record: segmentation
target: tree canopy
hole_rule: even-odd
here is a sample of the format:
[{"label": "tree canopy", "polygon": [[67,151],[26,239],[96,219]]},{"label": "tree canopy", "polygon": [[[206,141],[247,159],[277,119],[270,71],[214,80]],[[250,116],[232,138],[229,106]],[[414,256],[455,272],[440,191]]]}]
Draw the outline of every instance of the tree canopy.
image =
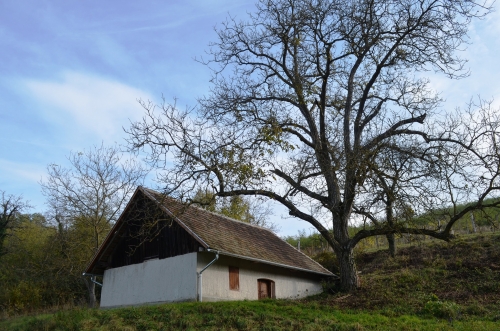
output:
[{"label": "tree canopy", "polygon": [[446,200],[454,203],[473,197],[477,207],[498,188],[498,122],[494,111],[485,104],[455,113],[444,110],[438,94],[430,88],[425,73],[432,70],[453,79],[466,77],[465,61],[456,53],[468,40],[467,32],[471,20],[485,15],[492,9],[480,3],[467,0],[394,0],[388,1],[262,0],[246,20],[239,21],[230,17],[217,31],[218,39],[210,45],[209,58],[203,62],[213,70],[211,93],[199,99],[197,107],[183,111],[174,104],[164,103],[158,107],[154,103],[142,102],[145,112],[144,120],[133,123],[128,130],[131,151],[145,151],[148,162],[165,170],[161,177],[167,193],[188,199],[198,188],[207,187],[220,197],[251,195],[265,197],[286,207],[290,215],[308,222],[317,229],[335,251],[339,263],[342,289],[351,290],[360,286],[352,250],[360,240],[375,235],[390,235],[398,232],[421,233],[448,240],[453,223],[464,215],[454,214],[445,229],[427,230],[412,226],[399,226],[394,222],[382,222],[374,228],[361,230],[351,237],[348,231],[349,224],[356,220],[356,213],[375,219],[375,205],[367,203],[367,197],[375,190],[379,191],[396,172],[389,161],[397,154],[408,161],[395,182],[400,189],[383,191],[386,197],[394,195],[399,204],[418,211],[427,205],[404,197],[433,192],[425,201],[434,207]]}]

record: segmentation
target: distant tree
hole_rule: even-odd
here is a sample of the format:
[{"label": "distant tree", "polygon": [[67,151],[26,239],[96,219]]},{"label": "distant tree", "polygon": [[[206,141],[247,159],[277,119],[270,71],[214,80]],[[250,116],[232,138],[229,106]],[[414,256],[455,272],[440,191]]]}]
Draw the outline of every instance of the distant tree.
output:
[{"label": "distant tree", "polygon": [[256,223],[255,217],[250,210],[250,204],[243,197],[239,196],[232,196],[227,199],[225,198],[220,210],[220,213],[228,217],[248,223]]},{"label": "distant tree", "polygon": [[[439,178],[437,178],[439,159],[435,157],[436,150],[429,151],[425,148],[421,148],[417,140],[412,143],[400,144],[394,143],[394,149],[387,149],[378,154],[371,168],[371,172],[360,191],[362,199],[358,199],[358,204],[353,207],[353,212],[368,219],[370,226],[379,228],[383,226],[396,229],[404,225],[410,225],[415,214],[415,210],[432,210],[432,200],[440,193],[429,189],[428,184],[439,182]],[[396,233],[386,233],[390,256],[394,257],[397,251],[395,237]],[[423,204],[427,207],[422,208]]]},{"label": "distant tree", "polygon": [[[16,219],[15,235],[7,237],[5,241],[5,248],[10,252],[0,259],[0,310],[9,314],[23,314],[56,306],[70,305],[80,305],[86,301],[88,291],[81,277],[81,271],[88,262],[88,253],[81,247],[82,233],[73,228],[67,229],[62,233],[42,215],[38,213],[32,214],[20,214]],[[65,236],[69,240],[61,241],[61,235]]]},{"label": "distant tree", "polygon": [[31,207],[28,202],[24,201],[23,196],[18,196],[6,194],[5,191],[0,190],[0,257],[8,252],[4,248],[4,242],[9,230],[13,229],[15,225],[16,219],[23,211],[25,211]]},{"label": "distant tree", "polygon": [[454,192],[465,187],[458,180],[472,181],[464,174],[484,163],[485,179],[467,188],[468,195],[476,194],[477,207],[498,187],[496,178],[500,172],[488,165],[498,159],[498,154],[484,154],[477,142],[487,136],[489,121],[466,131],[466,121],[455,122],[441,109],[439,96],[431,90],[423,74],[432,69],[451,78],[465,77],[464,61],[455,54],[467,40],[468,26],[472,19],[483,16],[492,10],[487,6],[470,0],[363,1],[327,0],[261,0],[247,21],[229,18],[218,31],[218,40],[211,44],[210,58],[206,63],[213,71],[211,94],[199,100],[199,108],[181,112],[174,104],[163,104],[158,114],[155,104],[142,102],[146,112],[143,120],[132,124],[129,133],[130,148],[135,151],[144,150],[150,163],[161,168],[173,157],[174,165],[166,169],[164,178],[165,192],[189,197],[200,187],[209,187],[218,196],[260,196],[283,205],[291,215],[309,223],[318,230],[336,253],[342,290],[351,291],[360,285],[353,251],[360,241],[371,236],[395,233],[422,233],[446,240],[451,237],[450,230],[459,214],[452,216],[447,226],[440,231],[428,231],[412,226],[382,224],[350,235],[348,226],[356,221],[353,210],[364,196],[361,192],[374,174],[372,170],[381,154],[416,139],[423,148],[436,151],[432,159],[441,161],[438,169],[443,175],[436,186],[444,199],[446,186]]},{"label": "distant tree", "polygon": [[15,235],[7,237],[4,244],[9,253],[0,259],[0,303],[0,309],[8,314],[15,313],[25,313],[59,303],[66,303],[71,300],[66,300],[58,294],[65,290],[68,294],[67,298],[71,298],[75,293],[68,290],[61,278],[67,276],[67,272],[59,273],[52,268],[53,262],[58,258],[52,249],[54,244],[53,235],[56,231],[45,223],[45,218],[40,214],[19,214],[16,219]]},{"label": "distant tree", "polygon": [[233,196],[221,200],[223,202],[217,201],[217,197],[213,192],[205,190],[206,191],[199,190],[192,199],[192,203],[212,212],[218,213],[227,217],[251,224],[266,228],[276,233],[280,228],[274,223],[268,220],[272,212],[269,206],[261,201],[252,201],[244,197],[238,196]]},{"label": "distant tree", "polygon": [[208,190],[198,190],[192,199],[192,203],[207,210],[212,212],[216,212],[217,210],[216,196],[215,195],[212,191]]},{"label": "distant tree", "polygon": [[[47,199],[50,219],[56,222],[60,233],[61,249],[66,250],[75,243],[70,241],[76,239],[80,249],[84,254],[83,259],[88,261],[97,251],[104,238],[137,187],[142,184],[147,172],[138,162],[130,158],[126,160],[116,147],[106,147],[102,145],[83,152],[71,153],[68,159],[70,163],[70,168],[66,168],[55,164],[48,165],[48,175],[46,180],[41,182],[42,190]],[[91,306],[95,306],[95,284],[87,281]],[[66,230],[78,228],[81,234],[80,238],[71,238],[66,235]]]}]

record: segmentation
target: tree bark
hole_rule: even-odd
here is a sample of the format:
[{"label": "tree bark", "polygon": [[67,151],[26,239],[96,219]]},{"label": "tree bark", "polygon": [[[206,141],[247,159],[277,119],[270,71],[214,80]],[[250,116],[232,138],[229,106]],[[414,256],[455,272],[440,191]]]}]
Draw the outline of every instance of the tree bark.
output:
[{"label": "tree bark", "polygon": [[360,287],[360,282],[354,258],[353,248],[344,248],[337,252],[336,253],[339,265],[341,290],[347,292],[352,292]]},{"label": "tree bark", "polygon": [[395,241],[395,237],[393,233],[389,234],[386,235],[386,236],[389,246],[389,252],[391,257],[395,257],[396,253],[397,253],[397,249]]},{"label": "tree bark", "polygon": [[[395,226],[394,225],[393,209],[394,201],[394,197],[390,191],[387,191],[386,214],[386,218],[387,224],[391,227]],[[397,248],[396,249],[396,245],[394,233],[390,233],[386,235],[389,247],[389,253],[391,257],[395,257]]]},{"label": "tree bark", "polygon": [[95,283],[90,280],[91,279],[85,278],[88,291],[89,298],[88,305],[89,308],[95,308],[96,306],[96,301],[97,303],[95,292]]}]

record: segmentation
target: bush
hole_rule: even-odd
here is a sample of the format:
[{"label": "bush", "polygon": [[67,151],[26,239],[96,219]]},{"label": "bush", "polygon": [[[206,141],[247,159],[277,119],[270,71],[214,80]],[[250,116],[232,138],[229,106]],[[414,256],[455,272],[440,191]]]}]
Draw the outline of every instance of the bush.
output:
[{"label": "bush", "polygon": [[425,305],[424,312],[438,318],[448,319],[451,320],[455,319],[459,316],[460,308],[456,303],[447,301],[428,301]]},{"label": "bush", "polygon": [[8,309],[18,312],[23,311],[30,311],[37,308],[41,307],[42,301],[41,290],[33,284],[25,281],[21,281],[16,285],[12,288],[7,291],[7,301]]}]

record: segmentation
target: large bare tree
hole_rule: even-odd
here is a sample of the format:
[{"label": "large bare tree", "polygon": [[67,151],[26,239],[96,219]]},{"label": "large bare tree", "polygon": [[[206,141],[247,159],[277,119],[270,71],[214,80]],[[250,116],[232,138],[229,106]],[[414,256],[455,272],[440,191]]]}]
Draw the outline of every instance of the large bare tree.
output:
[{"label": "large bare tree", "polygon": [[[77,256],[84,260],[75,264],[80,266],[91,258],[96,252],[112,225],[118,217],[138,185],[141,185],[147,172],[137,161],[132,158],[125,159],[116,146],[108,147],[102,145],[83,152],[71,153],[68,159],[70,164],[69,168],[54,164],[48,165],[48,175],[46,180],[41,182],[42,192],[46,196],[49,209],[49,218],[58,224],[61,248],[68,247],[70,243],[65,243],[65,229],[70,228],[79,232],[83,237],[76,243],[72,241],[71,246],[78,244],[82,253]],[[93,282],[87,281],[90,298],[90,305],[94,306],[96,301],[95,294],[95,286]],[[75,270],[77,275],[81,275],[81,270]],[[68,258],[76,258],[76,256],[68,256]]]},{"label": "large bare tree", "polygon": [[[286,207],[290,215],[308,222],[318,230],[334,250],[338,258],[342,289],[349,291],[360,286],[352,249],[359,241],[369,236],[402,233],[422,233],[449,240],[454,217],[445,229],[425,231],[416,227],[390,225],[387,221],[374,228],[361,230],[352,237],[348,232],[349,224],[356,220],[352,210],[362,205],[369,179],[376,175],[376,165],[383,153],[413,143],[418,143],[450,172],[450,177],[438,183],[443,191],[447,184],[450,192],[456,192],[458,176],[473,167],[458,168],[453,162],[474,162],[485,163],[487,156],[477,150],[479,137],[489,137],[481,123],[471,131],[446,117],[440,106],[440,98],[429,88],[425,73],[431,69],[455,80],[466,76],[463,59],[454,54],[467,40],[467,30],[471,20],[487,14],[491,8],[470,0],[394,0],[390,1],[262,0],[246,21],[227,20],[218,31],[218,40],[212,44],[206,64],[213,70],[212,87],[209,95],[200,99],[197,107],[182,112],[173,104],[142,103],[146,113],[143,120],[135,123],[128,129],[131,150],[145,150],[149,163],[166,170],[159,176],[165,183],[166,192],[182,198],[193,194],[197,188],[209,186],[217,196],[256,195],[268,198]],[[484,181],[477,185],[479,201],[496,189],[496,170],[490,167]]]}]

